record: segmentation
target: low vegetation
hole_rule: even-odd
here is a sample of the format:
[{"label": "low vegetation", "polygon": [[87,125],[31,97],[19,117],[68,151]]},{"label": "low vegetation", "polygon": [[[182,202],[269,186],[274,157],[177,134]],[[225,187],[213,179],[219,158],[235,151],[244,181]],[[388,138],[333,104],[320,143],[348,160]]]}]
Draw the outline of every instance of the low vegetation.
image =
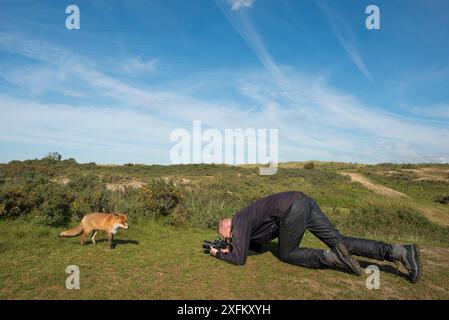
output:
[{"label": "low vegetation", "polygon": [[[434,274],[427,274],[422,285],[413,287],[394,275],[386,275],[390,282],[384,291],[376,293],[364,291],[358,295],[350,291],[352,287],[363,286],[363,282],[353,284],[351,276],[332,271],[307,270],[286,265],[274,259],[275,250],[249,260],[249,264],[242,269],[225,298],[332,298],[343,292],[341,297],[386,298],[448,297],[449,280],[447,267],[449,258],[449,208],[447,204],[449,184],[446,174],[449,165],[390,164],[370,165],[330,162],[283,163],[276,174],[271,176],[259,176],[257,166],[197,165],[175,165],[169,166],[130,164],[111,166],[98,165],[94,163],[78,164],[75,159],[63,160],[59,154],[53,153],[42,159],[15,161],[0,165],[0,294],[0,298],[114,298],[202,298],[214,292],[213,283],[203,277],[205,269],[214,268],[222,274],[236,270],[233,266],[222,264],[200,253],[201,240],[213,237],[217,219],[222,216],[230,216],[253,201],[272,193],[290,190],[300,190],[314,197],[336,226],[343,232],[350,235],[391,241],[420,243],[428,260],[426,267],[434,270]],[[129,212],[131,229],[120,233],[116,251],[110,252],[101,242],[96,246],[79,247],[78,239],[59,239],[55,237],[61,229],[77,224],[83,215],[93,211],[107,212],[118,211]],[[80,264],[89,280],[84,293],[69,293],[60,282],[65,266],[70,263]],[[379,194],[352,179],[341,172],[354,172],[374,183],[404,193],[404,198]],[[250,296],[254,288],[262,286],[253,277],[264,277],[264,283],[279,293],[275,296]],[[308,234],[303,245],[322,246],[316,239]],[[304,280],[315,276],[323,280],[316,283]],[[112,283],[97,268],[114,278]],[[102,289],[100,283],[111,283]],[[333,288],[324,294],[322,288]],[[283,273],[279,281],[272,281]]]}]

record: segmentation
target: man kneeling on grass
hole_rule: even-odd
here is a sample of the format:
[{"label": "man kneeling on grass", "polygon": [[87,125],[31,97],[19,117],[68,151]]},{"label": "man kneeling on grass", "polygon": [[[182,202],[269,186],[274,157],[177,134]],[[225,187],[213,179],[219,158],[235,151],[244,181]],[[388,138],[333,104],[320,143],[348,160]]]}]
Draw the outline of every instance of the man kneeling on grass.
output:
[{"label": "man kneeling on grass", "polygon": [[[209,253],[219,259],[238,265],[244,265],[246,260],[249,249],[259,247],[277,237],[279,246],[279,258],[286,263],[312,268],[335,267],[347,269],[358,275],[362,274],[360,265],[351,255],[363,256],[368,258],[402,263],[409,273],[408,279],[413,283],[417,282],[421,275],[421,268],[418,245],[412,244],[408,245],[388,244],[383,242],[343,236],[331,223],[319,207],[315,200],[300,192],[291,191],[274,194],[261,199],[240,211],[232,218],[222,218],[219,223],[218,230],[219,235],[232,242],[232,249],[217,250],[211,246]],[[330,250],[298,248],[306,229],[310,231],[328,246]]]}]

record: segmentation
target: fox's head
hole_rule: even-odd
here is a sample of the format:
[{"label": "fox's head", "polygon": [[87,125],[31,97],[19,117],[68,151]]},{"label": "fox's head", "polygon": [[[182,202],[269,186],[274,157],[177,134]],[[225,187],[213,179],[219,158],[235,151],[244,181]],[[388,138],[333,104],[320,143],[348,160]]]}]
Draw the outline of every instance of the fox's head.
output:
[{"label": "fox's head", "polygon": [[128,229],[128,222],[127,224],[128,217],[128,213],[113,213],[114,217],[114,226],[118,228]]}]

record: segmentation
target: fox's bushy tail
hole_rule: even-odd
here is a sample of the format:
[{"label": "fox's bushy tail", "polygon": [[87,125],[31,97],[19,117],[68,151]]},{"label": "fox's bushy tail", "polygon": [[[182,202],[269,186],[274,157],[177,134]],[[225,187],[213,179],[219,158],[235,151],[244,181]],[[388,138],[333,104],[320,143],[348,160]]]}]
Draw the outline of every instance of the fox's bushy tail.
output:
[{"label": "fox's bushy tail", "polygon": [[59,237],[72,237],[80,235],[83,231],[82,223],[76,227],[72,229],[65,231],[61,232],[59,235]]}]

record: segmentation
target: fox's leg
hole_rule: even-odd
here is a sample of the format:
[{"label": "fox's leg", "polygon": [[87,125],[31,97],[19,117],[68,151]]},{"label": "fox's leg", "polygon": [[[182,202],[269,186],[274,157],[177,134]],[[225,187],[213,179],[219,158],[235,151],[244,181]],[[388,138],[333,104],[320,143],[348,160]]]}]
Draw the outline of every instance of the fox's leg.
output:
[{"label": "fox's leg", "polygon": [[110,248],[113,249],[113,242],[114,234],[110,232],[108,232],[108,237]]},{"label": "fox's leg", "polygon": [[95,245],[96,244],[95,239],[96,236],[98,231],[96,230],[94,230],[91,238],[92,239],[92,243]]},{"label": "fox's leg", "polygon": [[84,247],[85,241],[85,237],[86,239],[87,234],[83,232],[81,235],[80,239],[82,247],[83,245]]},{"label": "fox's leg", "polygon": [[85,240],[86,238],[93,230],[89,228],[83,228],[83,231],[81,235],[81,245],[84,245],[85,244]]}]

